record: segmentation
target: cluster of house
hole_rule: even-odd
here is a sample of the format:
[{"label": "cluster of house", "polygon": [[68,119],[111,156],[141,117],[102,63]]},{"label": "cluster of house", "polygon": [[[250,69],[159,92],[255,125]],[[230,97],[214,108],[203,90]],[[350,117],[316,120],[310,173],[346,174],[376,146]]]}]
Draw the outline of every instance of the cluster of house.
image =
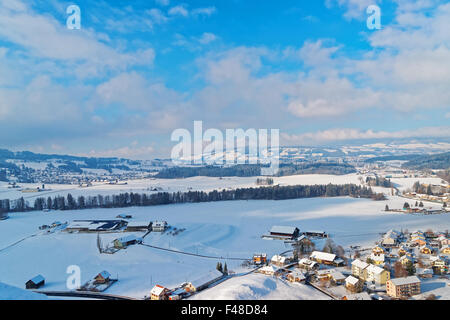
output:
[{"label": "cluster of house", "polygon": [[[339,271],[333,268],[330,268],[319,270],[320,266],[321,265],[337,267],[344,265],[344,260],[340,258],[335,254],[318,251],[313,251],[309,257],[310,258],[303,258],[297,261],[292,257],[288,257],[280,255],[274,255],[268,264],[258,269],[257,272],[267,275],[281,277],[292,282],[302,282],[306,281],[307,277],[314,274],[319,280],[330,280],[337,284],[343,284],[345,280],[345,276]],[[259,259],[260,255],[254,255],[253,260]]]},{"label": "cluster of house", "polygon": [[[450,192],[444,193],[440,195],[424,194],[413,192],[408,192],[410,193],[405,193],[405,197],[407,197],[417,201],[427,201],[443,203],[447,203],[447,205],[450,205]],[[448,186],[446,190],[450,190],[450,186]],[[441,188],[443,187],[441,186],[437,186]]]},{"label": "cluster of house", "polygon": [[403,266],[414,265],[418,271],[418,275],[422,277],[428,277],[433,274],[444,274],[448,273],[450,250],[450,241],[447,233],[436,233],[430,230],[423,232],[419,230],[406,234],[392,230],[382,238],[380,245],[374,248],[382,258],[388,258],[391,264],[397,261],[401,262]]},{"label": "cluster of house", "polygon": [[[352,261],[352,275],[346,279],[346,287],[353,292],[361,292],[364,283],[369,283],[386,286],[386,293],[393,298],[403,298],[419,294],[421,291],[421,282],[420,278],[430,278],[435,274],[441,275],[448,273],[449,258],[450,250],[449,245],[450,241],[447,234],[437,233],[437,234],[430,230],[425,232],[417,231],[408,234],[393,230],[391,230],[384,235],[379,244],[372,249],[370,254],[365,262],[359,259]],[[399,262],[403,268],[408,270],[409,276],[391,279],[391,272]]]},{"label": "cluster of house", "polygon": [[180,285],[179,287],[172,289],[167,288],[158,284],[154,286],[150,292],[149,300],[179,300],[187,297],[195,293],[205,289],[216,282],[220,281],[222,279],[227,275],[217,270],[212,270],[196,280],[190,282],[186,282]]}]

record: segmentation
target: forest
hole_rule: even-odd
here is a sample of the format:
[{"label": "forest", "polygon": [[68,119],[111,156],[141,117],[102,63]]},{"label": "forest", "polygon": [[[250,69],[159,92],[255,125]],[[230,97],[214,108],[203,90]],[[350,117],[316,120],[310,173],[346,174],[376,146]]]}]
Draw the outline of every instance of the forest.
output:
[{"label": "forest", "polygon": [[138,206],[149,206],[180,203],[192,203],[221,201],[244,200],[278,200],[308,198],[319,197],[332,197],[349,196],[359,198],[368,198],[376,200],[384,200],[383,194],[374,193],[371,188],[353,184],[337,185],[329,184],[327,185],[307,185],[285,186],[269,186],[254,188],[240,188],[232,190],[215,190],[208,192],[200,191],[178,192],[169,193],[167,192],[160,192],[151,194],[129,193],[123,193],[115,195],[80,196],[75,199],[70,193],[66,196],[44,197],[36,198],[32,206],[23,198],[12,201],[8,199],[4,200],[0,200],[0,211],[5,212],[19,212],[37,210],[69,210],[99,208],[116,208]]}]

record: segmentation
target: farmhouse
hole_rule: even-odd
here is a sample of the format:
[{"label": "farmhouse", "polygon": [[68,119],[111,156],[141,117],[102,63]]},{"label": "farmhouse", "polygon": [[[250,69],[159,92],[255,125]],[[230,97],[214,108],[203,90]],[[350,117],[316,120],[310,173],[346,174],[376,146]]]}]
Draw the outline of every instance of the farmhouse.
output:
[{"label": "farmhouse", "polygon": [[101,271],[96,277],[95,275],[94,282],[96,284],[104,284],[110,281],[111,277],[110,273],[107,271]]},{"label": "farmhouse", "polygon": [[271,259],[271,263],[278,266],[283,266],[287,264],[288,263],[288,259],[286,257],[279,255],[274,255]]},{"label": "farmhouse", "polygon": [[130,232],[141,231],[148,231],[152,226],[152,222],[133,221],[131,221],[127,223],[126,231],[132,231]]},{"label": "farmhouse", "polygon": [[306,279],[305,275],[302,272],[298,271],[293,271],[286,276],[286,277],[288,281],[293,282],[304,282]]},{"label": "farmhouse", "polygon": [[194,281],[188,283],[186,287],[186,291],[193,292],[200,291],[206,288],[210,285],[218,281],[224,277],[224,274],[217,270],[212,270],[203,276]]},{"label": "farmhouse", "polygon": [[370,256],[370,258],[373,262],[374,264],[379,265],[384,264],[385,260],[385,255],[383,254],[375,254],[373,252]]},{"label": "farmhouse", "polygon": [[151,295],[151,300],[167,300],[168,292],[169,294],[169,289],[159,285],[155,285],[152,289],[150,293]]},{"label": "farmhouse", "polygon": [[119,249],[123,249],[130,245],[142,243],[143,239],[134,235],[131,235],[116,239],[113,242],[115,248]]},{"label": "farmhouse", "polygon": [[270,266],[265,266],[257,270],[259,271],[256,272],[261,273],[267,275],[273,275],[277,272],[277,268],[272,265],[268,265]]},{"label": "farmhouse", "polygon": [[344,283],[346,278],[341,272],[331,269],[323,269],[325,270],[320,270],[317,272],[317,276],[319,280],[331,280],[335,282],[336,284],[340,284]]},{"label": "farmhouse", "polygon": [[383,248],[379,246],[375,246],[372,250],[372,254],[377,255],[384,254],[385,252]]},{"label": "farmhouse", "polygon": [[450,254],[450,247],[449,245],[446,245],[442,246],[442,247],[440,251],[441,254]]},{"label": "farmhouse", "polygon": [[420,249],[420,253],[425,254],[431,254],[433,253],[433,249],[429,246],[425,245],[426,246],[422,246]]},{"label": "farmhouse", "polygon": [[310,259],[322,264],[340,266],[338,265],[342,265],[344,261],[336,256],[335,254],[317,251],[313,251],[311,255],[310,254]]},{"label": "farmhouse", "polygon": [[297,238],[299,235],[299,229],[295,227],[285,226],[273,226],[270,231],[270,235],[276,237],[291,239]]},{"label": "farmhouse", "polygon": [[42,275],[38,275],[33,278],[27,281],[25,285],[26,289],[37,289],[45,285],[45,279]]},{"label": "farmhouse", "polygon": [[265,254],[254,254],[252,260],[255,265],[267,264],[267,254],[263,253]]},{"label": "farmhouse", "polygon": [[396,298],[404,298],[415,295],[420,294],[421,288],[421,281],[415,276],[409,276],[409,277],[390,279],[386,284],[386,291],[389,296]]},{"label": "farmhouse", "polygon": [[298,265],[299,268],[308,270],[308,271],[312,270],[316,270],[319,268],[319,264],[317,262],[310,260],[306,258],[303,258],[299,260]]},{"label": "farmhouse", "polygon": [[361,292],[363,286],[363,282],[359,279],[353,276],[348,276],[345,280],[345,287],[351,292],[352,292],[356,293]]}]

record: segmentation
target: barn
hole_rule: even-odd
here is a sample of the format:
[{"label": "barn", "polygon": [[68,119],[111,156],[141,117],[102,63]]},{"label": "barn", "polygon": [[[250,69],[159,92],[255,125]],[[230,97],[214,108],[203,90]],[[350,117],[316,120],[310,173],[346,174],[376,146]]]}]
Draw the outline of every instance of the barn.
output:
[{"label": "barn", "polygon": [[27,281],[25,287],[26,285],[26,289],[37,289],[45,285],[45,279],[42,275],[38,275],[33,278]]},{"label": "barn", "polygon": [[130,235],[120,238],[114,240],[114,247],[118,249],[122,249],[125,248],[130,245],[142,243],[143,239],[134,235]]},{"label": "barn", "polygon": [[278,237],[292,239],[297,238],[299,235],[299,229],[295,227],[289,226],[273,226],[270,231],[270,235],[274,237]]},{"label": "barn", "polygon": [[131,221],[127,223],[126,231],[148,231],[152,226],[152,222],[135,221]]}]

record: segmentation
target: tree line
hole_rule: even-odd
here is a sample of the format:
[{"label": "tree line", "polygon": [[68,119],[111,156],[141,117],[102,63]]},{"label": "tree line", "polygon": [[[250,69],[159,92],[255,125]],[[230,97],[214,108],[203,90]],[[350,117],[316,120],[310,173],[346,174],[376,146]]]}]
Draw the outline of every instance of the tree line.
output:
[{"label": "tree line", "polygon": [[8,212],[19,212],[35,210],[70,210],[100,208],[116,208],[138,206],[149,206],[182,203],[191,203],[225,201],[240,200],[280,200],[306,198],[321,197],[333,197],[348,196],[360,198],[370,198],[376,200],[384,199],[380,194],[374,193],[370,187],[361,186],[353,184],[337,185],[329,184],[327,185],[307,185],[285,186],[270,186],[255,188],[241,188],[230,190],[214,190],[209,192],[201,191],[175,192],[171,193],[167,192],[160,192],[151,194],[130,192],[113,195],[79,196],[76,198],[69,193],[67,196],[43,197],[36,198],[32,207],[23,197],[13,201],[8,200],[0,200],[0,204],[3,211]]}]

